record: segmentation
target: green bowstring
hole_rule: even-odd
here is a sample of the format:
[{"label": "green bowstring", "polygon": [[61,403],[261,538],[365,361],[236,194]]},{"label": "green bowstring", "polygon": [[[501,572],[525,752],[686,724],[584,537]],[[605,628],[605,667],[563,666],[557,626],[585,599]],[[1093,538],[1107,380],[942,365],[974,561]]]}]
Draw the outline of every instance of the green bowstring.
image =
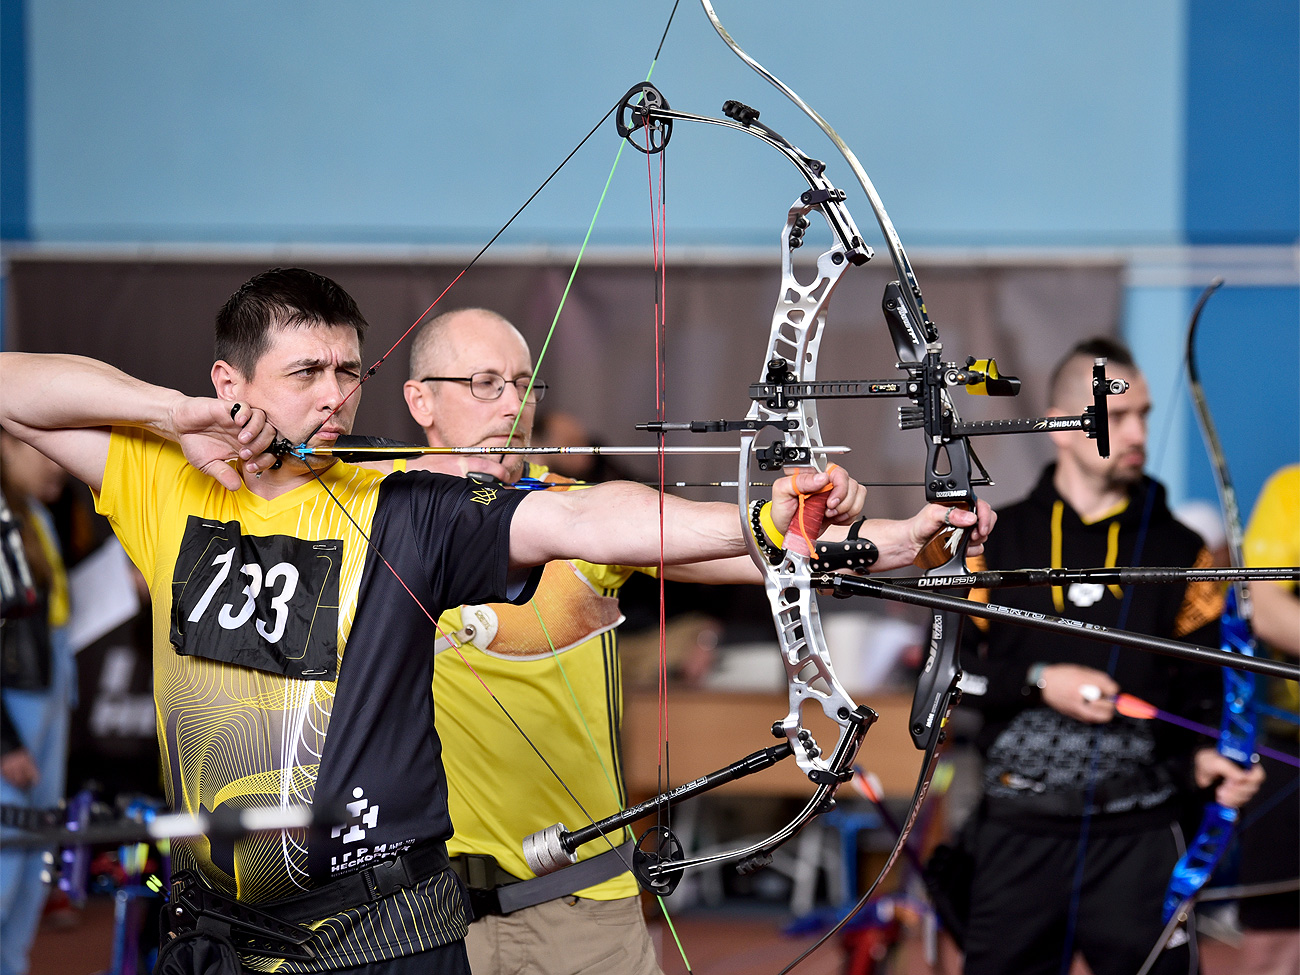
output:
[{"label": "green bowstring", "polygon": [[[516,415],[507,439],[507,444],[513,440],[523,416],[523,404],[527,403],[548,350],[598,219],[626,145],[625,140],[620,140],[619,147],[601,192],[578,253],[533,369],[520,409]],[[621,799],[596,745],[589,726],[551,640],[539,610],[534,603],[534,608],[562,677],[568,689],[580,719],[610,787],[621,807]],[[656,894],[656,899],[688,973],[693,971],[662,896]],[[654,71],[680,0],[675,0],[674,4],[645,80],[649,81]]]}]

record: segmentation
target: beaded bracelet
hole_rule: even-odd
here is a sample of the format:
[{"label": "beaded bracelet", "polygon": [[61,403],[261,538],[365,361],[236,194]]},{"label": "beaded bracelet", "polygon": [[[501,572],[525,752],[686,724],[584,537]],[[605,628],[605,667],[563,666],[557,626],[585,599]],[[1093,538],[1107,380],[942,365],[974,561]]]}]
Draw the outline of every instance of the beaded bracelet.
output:
[{"label": "beaded bracelet", "polygon": [[776,528],[770,513],[771,503],[755,499],[750,506],[750,525],[757,547],[770,564],[777,565],[785,559],[786,554],[783,549],[784,536]]}]

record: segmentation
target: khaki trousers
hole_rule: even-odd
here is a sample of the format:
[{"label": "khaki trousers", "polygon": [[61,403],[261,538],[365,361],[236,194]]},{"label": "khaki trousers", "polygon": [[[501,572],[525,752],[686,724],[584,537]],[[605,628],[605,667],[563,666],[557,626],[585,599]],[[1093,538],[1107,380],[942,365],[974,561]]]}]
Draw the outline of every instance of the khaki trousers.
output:
[{"label": "khaki trousers", "polygon": [[489,916],[474,922],[469,929],[466,944],[472,975],[662,975],[643,917],[638,896],[605,901],[566,896],[503,916]]}]

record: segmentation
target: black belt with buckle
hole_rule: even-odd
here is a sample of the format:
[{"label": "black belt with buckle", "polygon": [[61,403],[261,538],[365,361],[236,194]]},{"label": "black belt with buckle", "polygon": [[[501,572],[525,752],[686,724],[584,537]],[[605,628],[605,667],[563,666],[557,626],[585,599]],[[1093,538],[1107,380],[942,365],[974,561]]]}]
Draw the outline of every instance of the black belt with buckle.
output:
[{"label": "black belt with buckle", "polygon": [[491,915],[502,916],[595,886],[628,871],[635,844],[629,840],[620,846],[552,873],[526,880],[514,876],[500,867],[493,856],[480,854],[459,854],[450,858],[451,868],[466,885],[473,921]]}]

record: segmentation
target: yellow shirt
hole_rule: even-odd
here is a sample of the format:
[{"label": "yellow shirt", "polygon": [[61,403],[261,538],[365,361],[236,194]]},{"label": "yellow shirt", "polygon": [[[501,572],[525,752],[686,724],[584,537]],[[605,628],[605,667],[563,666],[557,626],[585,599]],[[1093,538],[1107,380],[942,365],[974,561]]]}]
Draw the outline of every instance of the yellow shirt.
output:
[{"label": "yellow shirt", "polygon": [[[1300,465],[1290,465],[1279,470],[1267,481],[1253,510],[1243,541],[1244,558],[1247,566],[1292,566],[1300,564]],[[1300,687],[1294,682],[1275,679],[1269,682],[1269,695],[1271,703],[1290,712],[1300,711]],[[1271,719],[1269,723],[1270,729],[1293,736],[1297,734],[1295,726]],[[1281,584],[1295,590],[1295,583],[1264,583],[1258,585]]]},{"label": "yellow shirt", "polygon": [[[172,807],[191,812],[309,804],[347,810],[347,819],[333,829],[260,832],[235,840],[203,837],[173,845],[173,867],[199,870],[211,885],[252,903],[289,896],[396,856],[420,841],[445,840],[451,829],[430,694],[429,617],[459,603],[529,597],[533,582],[512,581],[508,568],[509,523],[522,495],[479,489],[463,479],[425,473],[389,476],[340,463],[276,499],[263,499],[244,487],[230,492],[188,464],[177,445],[139,430],[114,430],[97,505],[148,582],[153,599],[155,700],[166,794]],[[244,965],[264,971],[325,971],[423,951],[464,937],[466,922],[459,885],[448,870],[386,897],[314,923],[315,962],[295,963],[244,956]]]}]

